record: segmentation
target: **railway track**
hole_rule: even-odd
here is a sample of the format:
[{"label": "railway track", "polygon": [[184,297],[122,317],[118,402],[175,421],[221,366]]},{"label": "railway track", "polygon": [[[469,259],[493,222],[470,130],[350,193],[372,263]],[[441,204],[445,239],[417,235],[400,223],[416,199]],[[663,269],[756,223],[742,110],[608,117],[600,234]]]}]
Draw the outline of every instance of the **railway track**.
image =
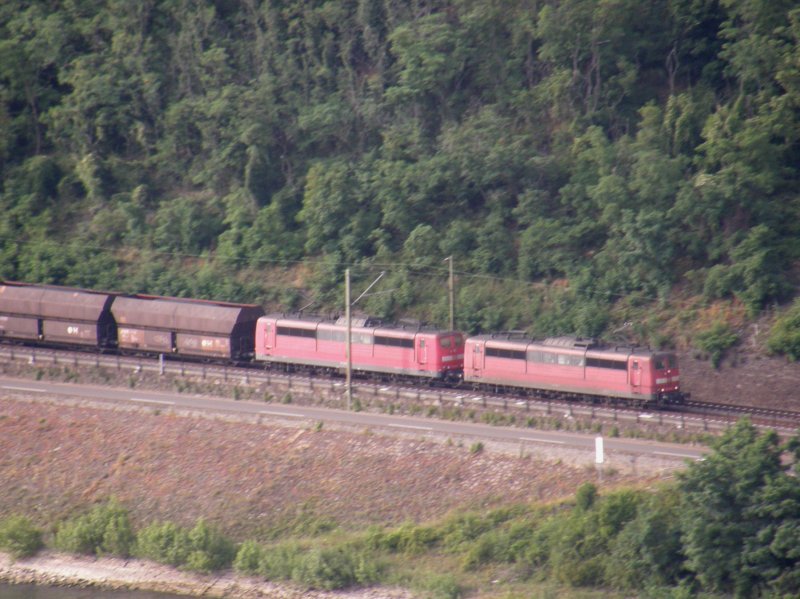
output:
[{"label": "railway track", "polygon": [[[693,401],[663,410],[649,411],[630,406],[572,402],[553,399],[476,391],[470,388],[418,387],[357,379],[353,383],[353,396],[360,406],[369,405],[374,409],[402,407],[415,413],[427,411],[432,416],[443,416],[446,410],[506,414],[500,422],[528,422],[548,420],[550,426],[558,427],[557,422],[577,421],[639,426],[673,427],[679,430],[713,432],[724,430],[741,418],[748,417],[756,425],[775,429],[784,434],[794,434],[800,426],[800,412]],[[0,363],[26,364],[37,369],[59,368],[77,372],[81,369],[98,369],[108,372],[126,373],[130,376],[149,373],[205,381],[213,389],[234,388],[234,399],[246,397],[241,391],[262,387],[273,390],[269,397],[277,401],[290,395],[316,402],[320,398],[329,405],[343,408],[345,392],[343,379],[311,376],[306,373],[289,373],[264,369],[262,365],[228,365],[139,356],[133,356],[0,344]],[[493,421],[491,417],[482,416],[488,423]]]},{"label": "railway track", "polygon": [[694,413],[712,416],[719,415],[738,418],[747,417],[756,424],[778,426],[786,428],[800,428],[800,412],[785,410],[779,410],[757,407],[742,406],[704,402],[690,401],[677,408],[686,413]]}]

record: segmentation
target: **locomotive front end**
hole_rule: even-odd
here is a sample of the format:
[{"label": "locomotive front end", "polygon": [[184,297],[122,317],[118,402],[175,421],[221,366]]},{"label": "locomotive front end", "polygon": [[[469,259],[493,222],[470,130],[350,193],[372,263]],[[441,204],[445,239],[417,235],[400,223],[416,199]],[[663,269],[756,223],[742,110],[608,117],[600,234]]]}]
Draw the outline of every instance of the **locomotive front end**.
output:
[{"label": "locomotive front end", "polygon": [[682,403],[687,396],[680,390],[680,374],[677,356],[673,353],[661,353],[653,356],[653,362],[655,390],[658,398],[658,402],[662,404],[669,404]]}]

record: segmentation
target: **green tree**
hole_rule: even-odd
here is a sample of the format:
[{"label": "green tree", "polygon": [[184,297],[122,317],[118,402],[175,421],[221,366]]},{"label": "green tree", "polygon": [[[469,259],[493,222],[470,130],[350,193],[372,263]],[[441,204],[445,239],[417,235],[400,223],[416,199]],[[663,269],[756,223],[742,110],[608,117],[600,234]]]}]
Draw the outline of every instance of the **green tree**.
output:
[{"label": "green tree", "polygon": [[674,586],[686,573],[683,567],[684,557],[682,551],[680,521],[681,495],[674,491],[665,489],[647,497],[638,508],[636,517],[628,522],[617,537],[610,544],[609,558],[605,565],[606,570],[605,579],[615,587],[626,589],[642,589],[650,587]]},{"label": "green tree", "polygon": [[164,202],[155,215],[155,227],[153,233],[153,244],[158,249],[170,252],[181,252],[196,254],[211,247],[222,230],[222,216],[217,205],[212,198],[190,197],[184,196],[170,201]]},{"label": "green tree", "polygon": [[[712,445],[713,451],[704,461],[695,463],[680,476],[680,489],[683,494],[681,509],[681,523],[683,550],[686,556],[686,568],[695,575],[705,589],[717,592],[735,592],[742,596],[751,596],[770,584],[795,579],[785,567],[796,564],[797,554],[781,542],[792,539],[796,525],[796,500],[797,484],[785,482],[787,468],[782,462],[782,449],[776,432],[760,433],[748,420],[739,422]],[[784,529],[781,519],[784,515],[792,518]],[[767,569],[760,569],[759,565],[770,565]]]}]

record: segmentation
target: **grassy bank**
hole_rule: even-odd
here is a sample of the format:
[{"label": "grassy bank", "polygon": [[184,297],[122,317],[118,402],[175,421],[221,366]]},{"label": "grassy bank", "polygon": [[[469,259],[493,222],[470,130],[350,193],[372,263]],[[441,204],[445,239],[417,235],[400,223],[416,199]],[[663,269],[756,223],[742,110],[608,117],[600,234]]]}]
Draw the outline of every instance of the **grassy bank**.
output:
[{"label": "grassy bank", "polygon": [[113,499],[93,507],[80,516],[54,523],[34,523],[28,516],[13,516],[0,521],[0,547],[17,558],[30,557],[45,547],[76,554],[143,558],[189,571],[208,573],[233,568],[236,572],[278,582],[289,582],[308,589],[332,590],[364,586],[398,586],[408,588],[425,597],[504,596],[598,597],[615,595],[578,587],[558,573],[564,569],[551,558],[541,540],[548,538],[554,556],[560,542],[551,532],[579,514],[607,512],[601,505],[632,501],[634,506],[643,496],[630,492],[598,499],[593,485],[582,487],[576,502],[518,506],[483,513],[462,513],[424,525],[409,524],[387,528],[373,526],[356,532],[321,528],[315,531],[278,538],[251,539],[237,544],[201,519],[190,529],[168,522],[155,522],[135,530],[126,508]]},{"label": "grassy bank", "polygon": [[675,482],[648,489],[626,488],[602,492],[592,483],[584,483],[566,500],[515,503],[479,510],[458,509],[445,516],[390,526],[341,526],[311,517],[292,528],[261,530],[233,540],[201,517],[191,527],[165,520],[135,523],[126,507],[114,499],[99,502],[80,514],[52,521],[36,522],[30,517],[14,516],[0,522],[0,548],[22,558],[48,546],[64,552],[92,555],[133,556],[190,571],[216,572],[233,568],[236,572],[272,581],[286,581],[308,589],[334,590],[376,585],[409,588],[425,597],[566,597],[617,596],[666,599],[700,596],[789,598],[800,592],[800,535],[800,482],[796,474],[800,456],[800,436],[783,445],[774,432],[762,433],[745,420],[718,439],[706,460],[690,465]]}]

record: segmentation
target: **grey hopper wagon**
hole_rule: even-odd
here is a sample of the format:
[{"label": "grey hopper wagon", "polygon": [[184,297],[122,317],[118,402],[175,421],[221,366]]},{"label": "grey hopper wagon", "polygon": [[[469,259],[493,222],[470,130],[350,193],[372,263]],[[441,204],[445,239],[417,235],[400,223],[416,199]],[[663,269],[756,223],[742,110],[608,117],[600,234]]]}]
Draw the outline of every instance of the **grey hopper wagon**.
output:
[{"label": "grey hopper wagon", "polygon": [[247,359],[253,355],[255,323],[264,313],[261,307],[256,305],[137,295],[116,297],[111,309],[118,326],[118,341],[120,349],[141,352],[236,360]]},{"label": "grey hopper wagon", "polygon": [[10,282],[5,282],[0,287],[0,339],[23,341],[33,341],[52,344],[106,348],[116,346],[116,327],[110,308],[116,295],[73,288]]}]

